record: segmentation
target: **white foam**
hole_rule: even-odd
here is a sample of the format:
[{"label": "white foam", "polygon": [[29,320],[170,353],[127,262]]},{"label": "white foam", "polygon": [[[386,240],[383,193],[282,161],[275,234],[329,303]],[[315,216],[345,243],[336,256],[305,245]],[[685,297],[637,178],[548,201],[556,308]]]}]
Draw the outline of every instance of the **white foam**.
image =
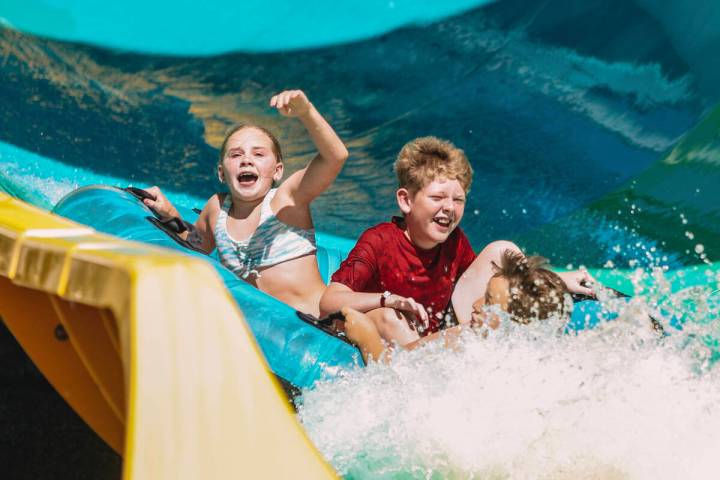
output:
[{"label": "white foam", "polygon": [[[620,319],[579,335],[559,335],[557,325],[548,324],[529,327],[510,325],[485,339],[468,334],[460,351],[450,352],[435,346],[398,355],[392,365],[375,365],[353,371],[336,380],[325,382],[304,394],[299,416],[311,437],[340,474],[358,478],[505,478],[520,479],[557,478],[618,478],[649,479],[714,478],[720,467],[720,376],[707,362],[710,350],[700,338],[712,331],[717,332],[717,307],[702,312],[703,322],[694,321],[682,332],[666,327],[673,334],[662,342],[652,330],[645,312],[659,305],[648,305],[648,299],[638,298],[620,310]],[[666,298],[663,309],[672,309],[673,296]]]}]

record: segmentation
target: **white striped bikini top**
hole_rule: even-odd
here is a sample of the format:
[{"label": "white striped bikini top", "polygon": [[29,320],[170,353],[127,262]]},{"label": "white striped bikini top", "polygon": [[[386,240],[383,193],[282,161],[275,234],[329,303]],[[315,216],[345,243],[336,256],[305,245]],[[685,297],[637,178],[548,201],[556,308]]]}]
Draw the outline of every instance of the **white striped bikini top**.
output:
[{"label": "white striped bikini top", "polygon": [[271,189],[262,202],[260,219],[257,229],[248,240],[237,241],[230,236],[227,230],[227,221],[228,213],[232,205],[231,195],[227,194],[220,210],[214,230],[215,243],[221,263],[241,278],[245,279],[251,275],[260,276],[258,269],[278,264],[316,251],[315,229],[304,229],[288,225],[280,221],[272,211],[270,204],[278,189]]}]

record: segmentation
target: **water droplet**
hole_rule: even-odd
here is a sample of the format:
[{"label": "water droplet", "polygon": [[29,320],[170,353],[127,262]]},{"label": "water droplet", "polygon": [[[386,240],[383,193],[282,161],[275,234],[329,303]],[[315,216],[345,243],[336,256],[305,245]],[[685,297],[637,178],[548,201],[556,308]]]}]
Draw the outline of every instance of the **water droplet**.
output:
[{"label": "water droplet", "polygon": [[697,254],[700,254],[704,252],[704,246],[701,244],[697,244],[694,249]]}]

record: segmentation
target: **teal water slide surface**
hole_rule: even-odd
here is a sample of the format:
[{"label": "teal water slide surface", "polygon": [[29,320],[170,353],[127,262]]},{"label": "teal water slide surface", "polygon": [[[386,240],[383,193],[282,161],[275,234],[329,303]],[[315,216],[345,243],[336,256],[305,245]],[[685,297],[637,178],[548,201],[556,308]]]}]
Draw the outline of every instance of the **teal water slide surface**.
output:
[{"label": "teal water slide surface", "polygon": [[189,0],[147,2],[138,0],[108,3],[100,7],[94,0],[6,0],[0,13],[6,24],[33,34],[138,52],[178,55],[211,55],[241,50],[259,52],[315,47],[359,40],[384,33],[392,29],[412,24],[432,22],[442,17],[456,14],[485,3],[489,0],[456,0],[445,2],[426,0],[375,0],[331,2],[324,0],[310,0],[299,2],[276,0],[247,0],[243,1],[217,0],[201,3]]}]

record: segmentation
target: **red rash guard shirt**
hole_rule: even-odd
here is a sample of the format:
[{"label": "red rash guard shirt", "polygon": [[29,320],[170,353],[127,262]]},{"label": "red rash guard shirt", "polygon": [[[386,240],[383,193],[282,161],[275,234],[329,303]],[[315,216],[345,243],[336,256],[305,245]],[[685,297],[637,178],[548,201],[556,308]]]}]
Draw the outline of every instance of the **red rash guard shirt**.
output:
[{"label": "red rash guard shirt", "polygon": [[476,257],[467,238],[459,227],[454,230],[445,242],[429,250],[422,250],[411,243],[404,233],[403,219],[394,217],[392,222],[383,223],[366,230],[361,236],[356,245],[331,278],[332,282],[342,283],[354,291],[370,293],[387,291],[400,296],[412,298],[427,309],[429,316],[428,329],[418,324],[418,333],[422,336],[438,331],[444,326],[444,316],[449,305],[454,287],[461,274],[468,268]]}]

